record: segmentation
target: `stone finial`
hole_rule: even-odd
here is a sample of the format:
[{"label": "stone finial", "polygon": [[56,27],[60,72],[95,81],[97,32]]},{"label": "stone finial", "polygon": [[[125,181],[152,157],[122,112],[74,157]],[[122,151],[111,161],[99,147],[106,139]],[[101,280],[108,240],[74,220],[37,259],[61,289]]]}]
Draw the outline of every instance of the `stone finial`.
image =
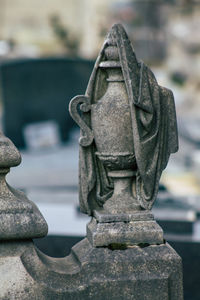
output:
[{"label": "stone finial", "polygon": [[27,239],[45,236],[48,230],[46,222],[41,214],[33,202],[28,199],[23,192],[16,190],[7,184],[5,177],[8,172],[9,172],[10,168],[19,165],[21,161],[21,157],[19,152],[10,139],[6,138],[1,132],[0,135],[0,217],[0,240],[21,239]]},{"label": "stone finial", "polygon": [[6,137],[1,133],[0,134],[0,167],[1,169],[6,168],[10,169],[10,167],[13,167],[19,165],[21,162],[21,156],[19,152],[12,142],[11,141],[11,140]]},{"label": "stone finial", "polygon": [[[94,217],[88,232],[90,236],[97,224],[102,223],[115,223],[115,229],[118,222],[129,222],[130,228],[126,225],[123,231],[132,233],[132,223],[135,222],[133,227],[139,232],[140,237],[136,242],[160,243],[164,240],[156,222],[152,221],[153,217],[150,211],[157,195],[160,176],[168,161],[170,154],[177,151],[178,147],[176,118],[173,95],[171,91],[160,86],[151,70],[142,62],[138,61],[132,47],[129,39],[122,25],[116,23],[110,30],[97,60],[88,85],[85,96],[78,96],[71,100],[70,107],[71,115],[81,128],[80,147],[80,166],[79,170],[80,186],[80,206],[82,211]],[[150,228],[160,233],[152,239],[147,238]],[[119,238],[119,230],[113,241],[121,242],[127,239]],[[111,227],[109,231],[108,240],[113,236]],[[126,242],[131,242],[130,235]],[[77,109],[80,103],[80,110]]]}]

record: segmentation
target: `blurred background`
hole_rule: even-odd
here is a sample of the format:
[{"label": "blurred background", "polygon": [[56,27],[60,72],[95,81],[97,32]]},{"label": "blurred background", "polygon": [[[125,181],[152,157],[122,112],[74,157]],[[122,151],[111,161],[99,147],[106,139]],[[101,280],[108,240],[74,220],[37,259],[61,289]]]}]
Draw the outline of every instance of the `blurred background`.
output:
[{"label": "blurred background", "polygon": [[200,269],[199,265],[200,259],[200,0],[195,0],[100,0],[56,0],[28,0],[0,0],[0,123],[3,131],[16,145],[22,152],[22,164],[8,175],[8,182],[13,186],[24,191],[39,207],[49,225],[49,237],[35,241],[39,248],[48,254],[57,257],[67,255],[72,245],[84,237],[89,218],[79,212],[78,199],[78,143],[79,131],[68,112],[68,105],[71,98],[78,94],[84,94],[93,66],[106,34],[113,23],[119,22],[124,25],[138,57],[151,67],[160,85],[170,88],[174,92],[177,114],[180,151],[172,156],[167,168],[162,175],[159,194],[153,210],[156,218],[163,228],[167,240],[183,258],[185,299],[194,300],[199,298]]}]

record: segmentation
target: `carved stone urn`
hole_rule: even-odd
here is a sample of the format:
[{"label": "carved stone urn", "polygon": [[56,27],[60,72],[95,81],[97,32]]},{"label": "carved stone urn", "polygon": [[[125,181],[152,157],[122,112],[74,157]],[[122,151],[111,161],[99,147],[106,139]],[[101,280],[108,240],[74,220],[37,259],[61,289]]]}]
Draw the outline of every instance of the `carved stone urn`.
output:
[{"label": "carved stone urn", "polygon": [[[137,244],[141,243],[158,244],[163,243],[163,231],[156,222],[150,210],[156,198],[160,176],[167,163],[170,153],[177,151],[177,141],[176,120],[172,93],[168,90],[159,86],[151,70],[141,62],[137,60],[128,38],[122,26],[118,24],[113,26],[107,37],[94,67],[85,95],[73,98],[70,103],[70,112],[72,117],[81,128],[80,147],[80,166],[79,170],[80,186],[80,207],[82,211],[89,214],[93,217],[87,228],[88,237],[94,246],[104,246],[113,243]],[[107,235],[103,235],[106,230]]]},{"label": "carved stone urn", "polygon": [[114,183],[114,191],[112,196],[105,202],[104,207],[109,213],[117,213],[128,212],[141,209],[133,193],[133,183],[135,173],[137,169],[135,157],[133,150],[133,133],[130,110],[127,91],[119,59],[117,46],[108,41],[108,45],[105,50],[105,55],[106,61],[101,62],[99,66],[102,70],[106,72],[106,76],[107,86],[105,94],[101,98],[97,100],[97,103],[91,105],[91,123],[97,150],[96,154],[108,171],[108,176],[112,178]]},{"label": "carved stone urn", "polygon": [[[97,150],[95,154],[105,167],[108,175],[112,179],[114,186],[113,194],[105,203],[103,207],[108,213],[114,214],[140,210],[141,208],[135,196],[135,176],[137,169],[133,143],[133,130],[127,91],[124,78],[122,72],[117,46],[113,41],[108,39],[107,42],[107,46],[104,51],[105,57],[105,61],[100,62],[99,67],[105,75],[106,86],[106,90],[102,97],[96,100],[96,103],[90,105],[91,115],[91,122],[92,132]],[[73,118],[77,120],[79,118],[78,113],[78,105],[83,98],[79,96],[71,100],[70,108]],[[91,132],[90,128],[85,123],[83,129],[87,128],[87,132]],[[81,127],[83,127],[83,121],[81,121]]]}]

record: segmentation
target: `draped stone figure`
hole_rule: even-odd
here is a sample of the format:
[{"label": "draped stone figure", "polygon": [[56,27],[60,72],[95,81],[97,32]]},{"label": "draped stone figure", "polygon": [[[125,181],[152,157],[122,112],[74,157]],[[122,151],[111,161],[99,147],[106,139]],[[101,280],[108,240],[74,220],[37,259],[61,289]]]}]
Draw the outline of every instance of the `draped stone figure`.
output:
[{"label": "draped stone figure", "polygon": [[[71,115],[81,128],[79,170],[80,207],[82,212],[91,215],[94,209],[98,209],[103,206],[111,212],[120,212],[151,209],[157,195],[160,177],[163,170],[166,166],[170,155],[178,150],[178,144],[176,118],[173,94],[170,90],[160,86],[151,70],[142,62],[138,61],[126,32],[120,24],[115,24],[110,31],[99,54],[89,81],[85,96],[76,96],[71,103]],[[133,185],[129,193],[129,200],[119,199],[119,195],[115,197],[115,209],[112,202],[112,210],[106,203],[113,195],[116,175],[112,176],[113,170],[125,170],[133,171],[128,175],[129,185]],[[83,115],[79,116],[77,105],[82,103],[80,109]],[[121,192],[124,196],[124,187]],[[124,202],[124,206],[119,203]]]}]

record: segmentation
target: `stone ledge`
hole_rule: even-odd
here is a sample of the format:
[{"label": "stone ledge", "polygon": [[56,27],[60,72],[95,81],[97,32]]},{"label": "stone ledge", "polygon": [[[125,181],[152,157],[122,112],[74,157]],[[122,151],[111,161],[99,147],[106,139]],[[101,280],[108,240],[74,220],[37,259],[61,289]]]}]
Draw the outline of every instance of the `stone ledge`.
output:
[{"label": "stone ledge", "polygon": [[154,218],[153,214],[149,211],[137,211],[126,213],[111,214],[105,210],[103,209],[101,210],[94,210],[94,217],[96,218],[97,222],[101,223],[120,222],[140,221],[147,220],[154,220]]},{"label": "stone ledge", "polygon": [[104,223],[98,223],[94,217],[87,226],[87,236],[89,240],[93,247],[99,247],[108,246],[111,244],[125,244],[129,245],[148,244],[150,245],[163,244],[164,240],[163,235],[163,231],[160,227],[155,220],[143,221],[118,222]]}]

